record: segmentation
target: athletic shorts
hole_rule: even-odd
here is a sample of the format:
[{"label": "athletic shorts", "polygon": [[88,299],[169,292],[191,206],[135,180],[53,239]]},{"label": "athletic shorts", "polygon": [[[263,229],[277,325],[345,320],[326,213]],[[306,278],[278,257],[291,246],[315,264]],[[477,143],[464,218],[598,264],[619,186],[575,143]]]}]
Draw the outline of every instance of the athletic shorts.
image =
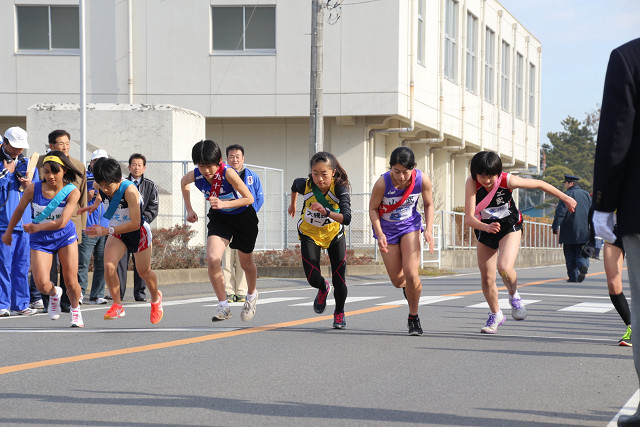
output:
[{"label": "athletic shorts", "polygon": [[74,223],[70,219],[65,227],[66,228],[50,231],[41,231],[36,233],[30,234],[30,249],[51,254],[60,249],[69,245],[78,240]]},{"label": "athletic shorts", "polygon": [[508,234],[512,232],[516,232],[522,230],[522,221],[515,224],[511,224],[503,222],[501,222],[501,228],[499,232],[495,234],[477,230],[474,230],[476,237],[478,241],[493,249],[498,249],[500,240]]},{"label": "athletic shorts", "polygon": [[[399,244],[402,237],[405,235],[415,231],[423,231],[422,220],[419,216],[415,218],[410,218],[406,220],[397,222],[392,221],[388,221],[382,218],[380,219],[380,223],[382,231],[386,237],[387,240],[387,244]],[[377,238],[374,231],[374,237]]]},{"label": "athletic shorts", "polygon": [[223,213],[217,210],[210,209],[208,215],[209,222],[208,225],[208,236],[214,235],[230,241],[229,245],[232,249],[236,249],[244,253],[253,253],[258,233],[258,225],[259,221],[257,215],[252,205],[242,212],[230,214]]},{"label": "athletic shorts", "polygon": [[150,247],[152,242],[152,234],[148,223],[144,222],[144,223],[139,230],[121,234],[113,234],[112,236],[122,241],[125,245],[129,253],[135,253],[143,251]]}]

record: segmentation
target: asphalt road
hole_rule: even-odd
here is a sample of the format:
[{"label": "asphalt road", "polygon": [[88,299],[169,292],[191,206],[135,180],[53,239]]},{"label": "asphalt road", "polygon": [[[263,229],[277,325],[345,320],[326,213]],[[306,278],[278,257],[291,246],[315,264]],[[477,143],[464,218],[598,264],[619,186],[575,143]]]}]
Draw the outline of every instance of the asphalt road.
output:
[{"label": "asphalt road", "polygon": [[[639,389],[630,348],[616,345],[625,328],[609,300],[601,261],[594,263],[584,284],[568,284],[563,266],[519,269],[520,292],[529,310],[526,321],[514,321],[505,307],[508,319],[494,336],[479,333],[488,315],[476,272],[446,277],[423,278],[423,303],[420,310],[424,336],[407,337],[406,323],[407,309],[401,293],[383,276],[348,276],[347,329],[332,330],[332,296],[325,313],[317,316],[311,307],[316,292],[302,279],[258,279],[260,295],[255,318],[247,323],[240,321],[240,303],[232,303],[233,319],[211,323],[216,302],[209,284],[163,285],[165,315],[160,325],[149,324],[149,303],[125,303],[126,317],[109,322],[102,319],[107,306],[83,306],[85,329],[70,329],[68,313],[52,322],[45,313],[30,318],[14,317],[0,319],[0,425],[87,426],[348,425],[575,426],[608,425]],[[500,291],[506,305],[507,293]],[[625,293],[629,296],[625,273]]]}]

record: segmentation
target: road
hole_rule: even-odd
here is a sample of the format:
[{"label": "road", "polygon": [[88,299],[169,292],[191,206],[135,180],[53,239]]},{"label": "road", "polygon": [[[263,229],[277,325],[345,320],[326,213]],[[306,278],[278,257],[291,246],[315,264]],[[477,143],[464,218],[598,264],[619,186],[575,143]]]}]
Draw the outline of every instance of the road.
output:
[{"label": "road", "polygon": [[[577,426],[606,425],[637,400],[638,381],[633,366],[632,349],[616,345],[625,328],[608,297],[602,263],[594,262],[585,283],[567,284],[564,266],[519,269],[520,292],[529,310],[526,321],[514,321],[505,306],[506,321],[495,336],[479,334],[489,311],[480,290],[478,272],[423,279],[423,297],[420,312],[424,335],[410,338],[406,333],[407,308],[400,291],[392,287],[385,276],[348,276],[347,329],[332,330],[332,296],[325,313],[317,316],[311,306],[316,293],[301,279],[258,279],[260,294],[256,317],[248,323],[240,321],[240,303],[232,303],[233,319],[211,323],[216,303],[209,284],[163,285],[165,316],[160,325],[149,324],[149,303],[126,302],[126,317],[112,321],[102,320],[106,306],[82,306],[86,328],[70,329],[68,314],[53,322],[44,314],[29,318],[13,317],[0,319],[0,425],[128,426],[299,425],[328,426],[344,425]],[[508,306],[506,290],[499,295]],[[625,273],[625,293],[629,296]]]}]

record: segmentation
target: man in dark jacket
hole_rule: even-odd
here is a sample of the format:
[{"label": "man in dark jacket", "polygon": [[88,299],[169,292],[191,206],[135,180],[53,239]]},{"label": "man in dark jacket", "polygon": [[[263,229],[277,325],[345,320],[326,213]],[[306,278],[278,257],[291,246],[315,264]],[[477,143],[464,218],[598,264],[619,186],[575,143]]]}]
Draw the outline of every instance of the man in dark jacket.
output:
[{"label": "man in dark jacket", "polygon": [[558,235],[558,228],[560,229],[559,234],[559,242],[563,247],[568,277],[568,282],[583,282],[589,266],[589,258],[584,256],[582,249],[589,239],[589,212],[592,200],[588,192],[581,188],[577,183],[580,178],[576,176],[565,174],[564,186],[566,194],[576,200],[577,205],[574,213],[569,213],[565,205],[561,200],[558,204],[552,226],[553,233]]},{"label": "man in dark jacket", "polygon": [[[640,39],[635,39],[613,50],[610,57],[606,74],[597,141],[594,169],[594,210],[593,223],[597,235],[610,242],[614,242],[617,236],[614,232],[614,212],[617,212],[617,233],[622,239],[626,254],[631,292],[631,313],[632,329],[640,328],[640,222],[638,218],[640,211],[640,130]],[[621,416],[618,421],[618,426],[640,426],[640,408],[633,416]],[[640,375],[640,345],[634,345],[633,349],[636,374]]]},{"label": "man in dark jacket", "polygon": [[[129,159],[129,169],[130,173],[127,179],[133,182],[137,187],[142,200],[142,215],[145,221],[150,224],[157,217],[159,204],[158,199],[158,190],[156,184],[151,180],[143,176],[146,169],[146,157],[139,153],[133,153]],[[132,253],[127,253],[120,261],[117,270],[120,282],[120,291],[121,299],[123,299],[125,294],[126,289],[128,262]],[[137,272],[135,268],[135,258],[131,257],[134,264],[134,299],[137,301],[146,301],[146,285]]]}]

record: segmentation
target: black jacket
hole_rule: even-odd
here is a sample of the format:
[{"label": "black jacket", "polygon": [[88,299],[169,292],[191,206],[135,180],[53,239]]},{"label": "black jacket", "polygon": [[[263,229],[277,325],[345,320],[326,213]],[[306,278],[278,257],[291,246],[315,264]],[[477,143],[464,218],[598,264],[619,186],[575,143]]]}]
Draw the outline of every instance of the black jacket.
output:
[{"label": "black jacket", "polygon": [[[144,177],[144,174],[138,187],[138,190],[142,199],[142,213],[149,225],[157,216],[159,207],[158,194],[158,189],[155,183],[151,180]],[[127,179],[134,182],[134,180],[130,174]]]},{"label": "black jacket", "polygon": [[606,212],[617,211],[617,230],[619,235],[640,234],[640,222],[637,218],[640,211],[639,185],[640,181],[640,39],[635,39],[613,50],[610,57],[605,80],[594,167],[594,195],[593,206],[595,210]]}]

